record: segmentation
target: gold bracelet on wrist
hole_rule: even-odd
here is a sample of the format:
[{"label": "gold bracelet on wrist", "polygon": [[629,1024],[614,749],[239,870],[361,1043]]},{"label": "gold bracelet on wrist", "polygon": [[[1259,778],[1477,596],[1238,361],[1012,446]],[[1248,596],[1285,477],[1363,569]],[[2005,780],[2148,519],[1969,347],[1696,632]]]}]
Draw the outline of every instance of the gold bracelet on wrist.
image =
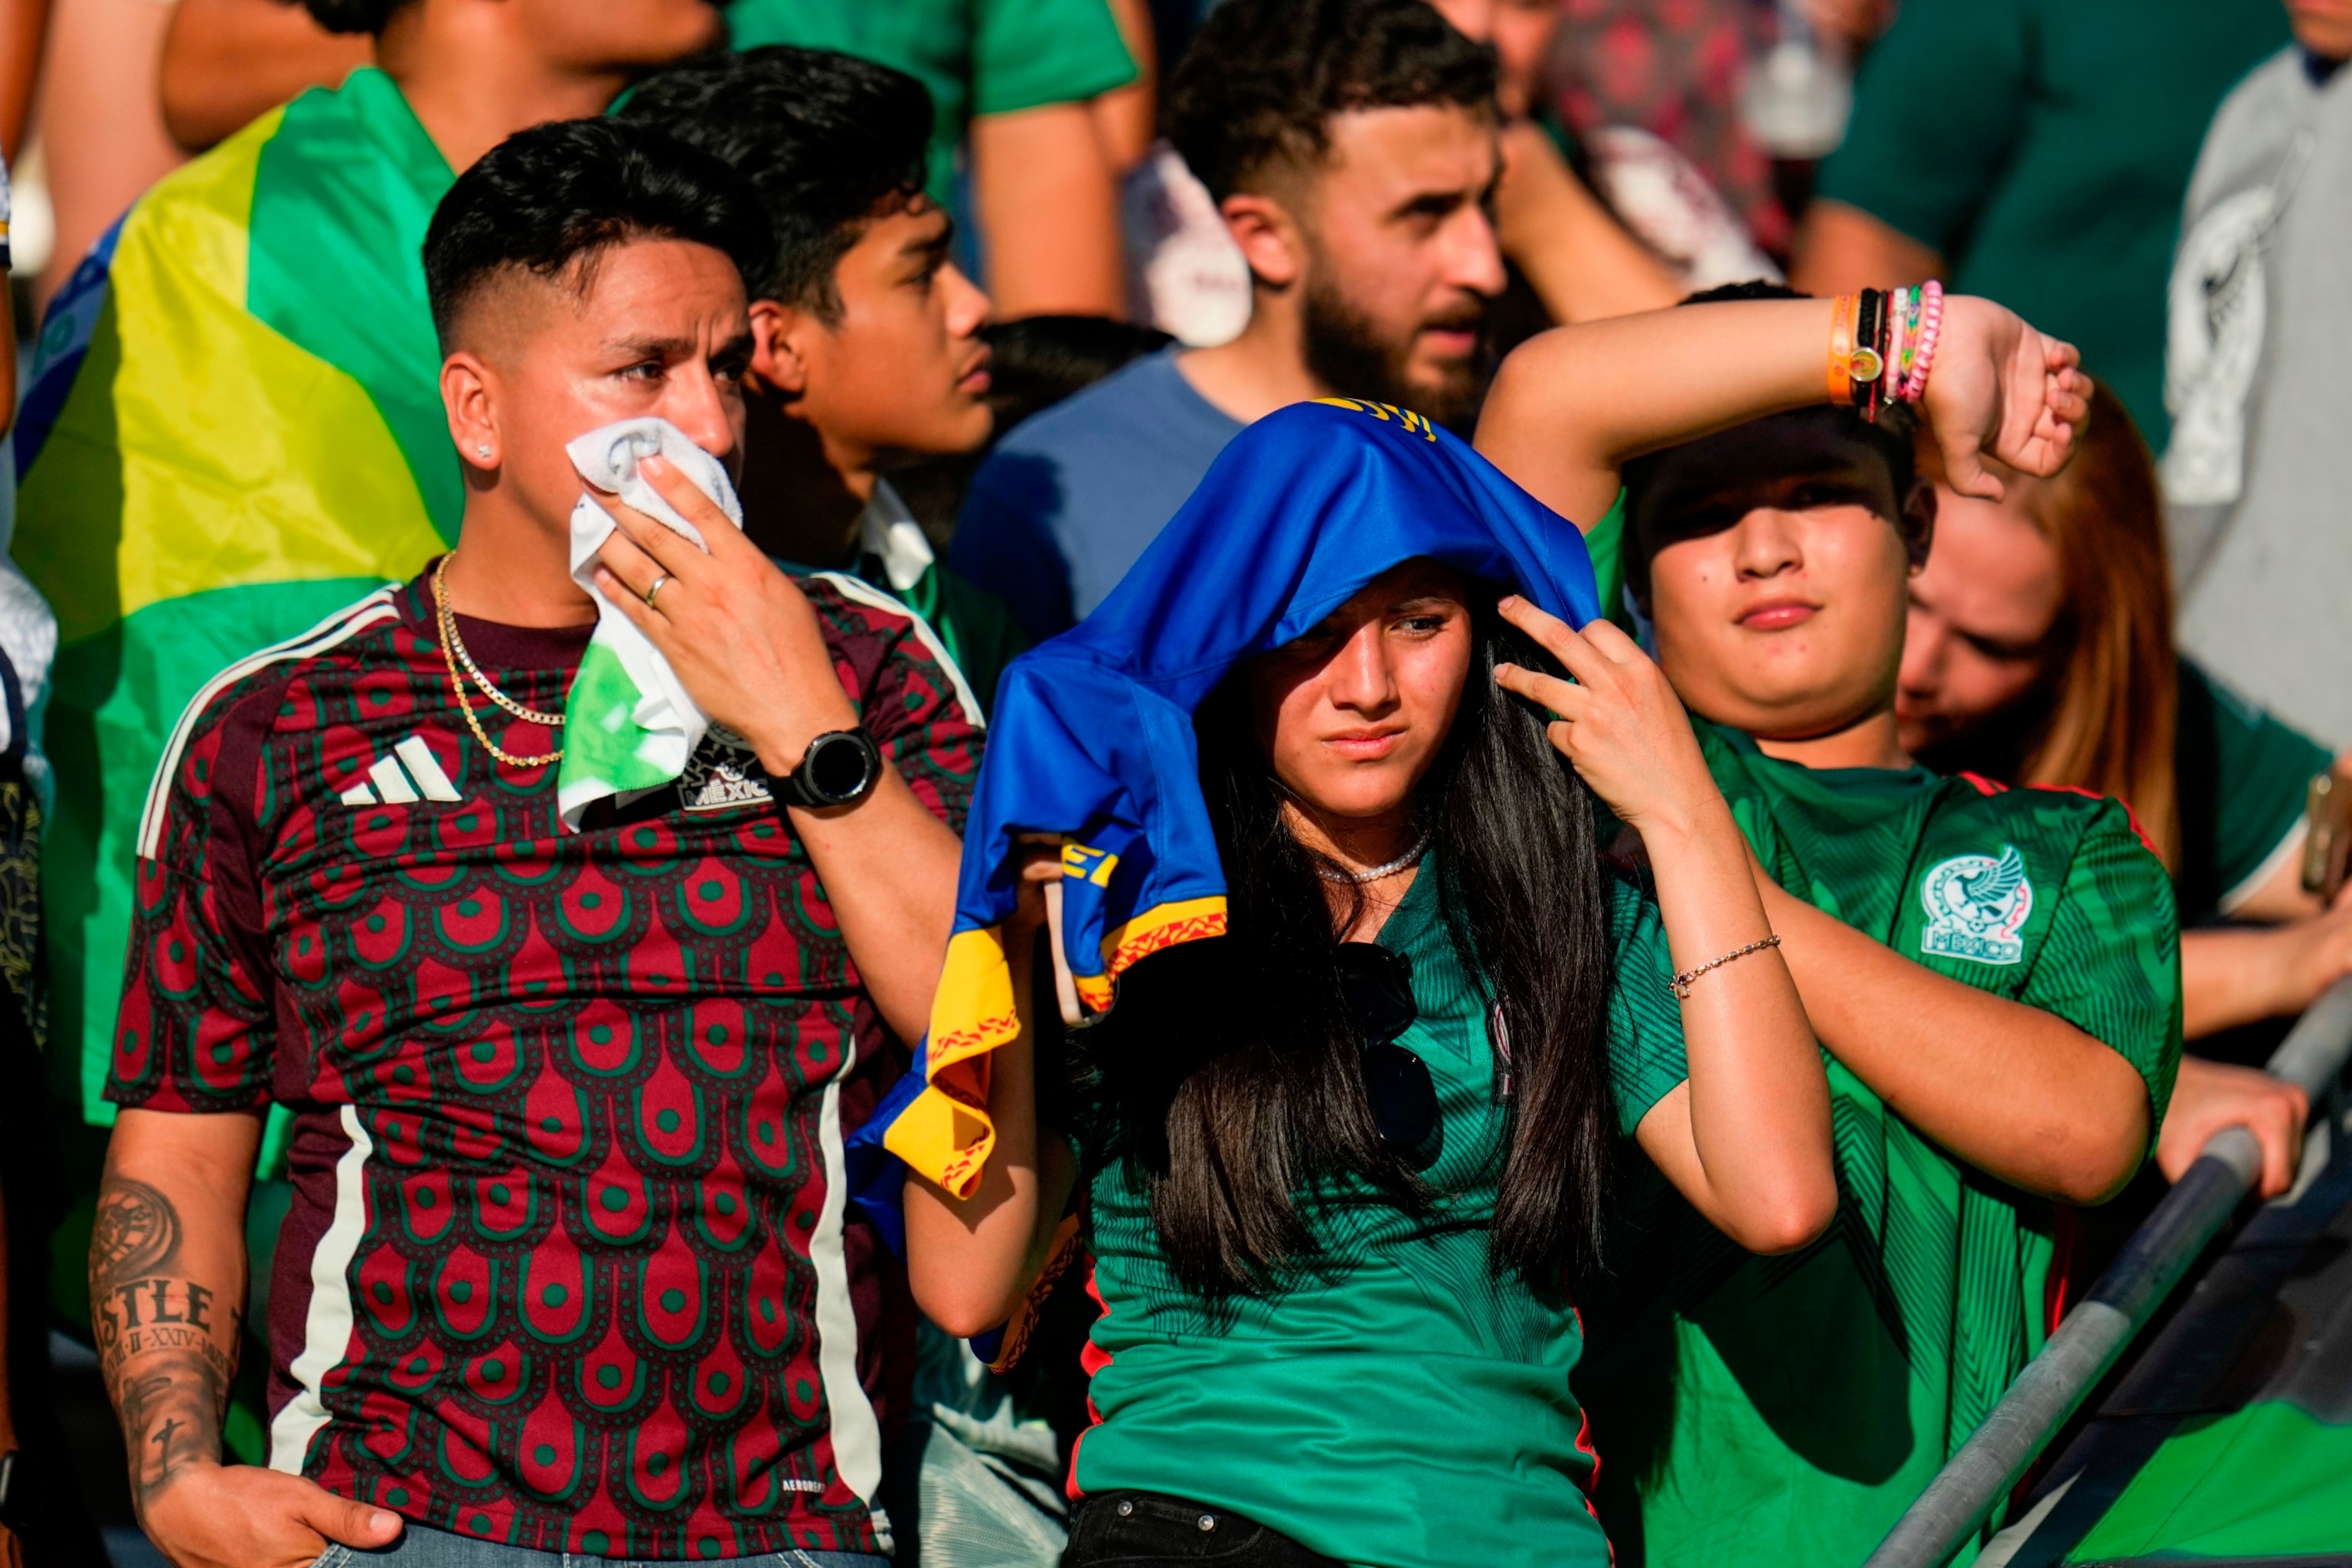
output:
[{"label": "gold bracelet on wrist", "polygon": [[1674,974],[1669,982],[1669,988],[1678,1000],[1689,1000],[1692,984],[1708,973],[1757,952],[1779,947],[1782,938],[1774,934],[1733,951],[1692,969]]}]

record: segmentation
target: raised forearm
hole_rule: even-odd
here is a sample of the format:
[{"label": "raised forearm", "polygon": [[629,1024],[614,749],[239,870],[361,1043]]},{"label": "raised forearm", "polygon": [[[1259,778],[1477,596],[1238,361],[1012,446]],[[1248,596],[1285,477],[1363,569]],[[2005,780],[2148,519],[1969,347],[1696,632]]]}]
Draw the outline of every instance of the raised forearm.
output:
[{"label": "raised forearm", "polygon": [[1071,102],[976,118],[971,131],[974,195],[996,314],[1004,320],[1054,312],[1119,317],[1126,305],[1116,177],[1087,103]]},{"label": "raised forearm", "polygon": [[165,44],[159,85],[164,121],[174,140],[192,152],[206,149],[310,86],[335,86],[354,68],[373,61],[373,41],[364,35],[335,35],[326,32],[301,5],[271,0],[180,0]]},{"label": "raised forearm", "polygon": [[142,1516],[164,1489],[194,1468],[218,1463],[220,1424],[236,1368],[246,1286],[243,1212],[260,1123],[247,1116],[185,1116],[132,1110],[122,1113],[113,1135],[97,1203],[88,1278],[101,1370],[123,1428],[133,1500]]},{"label": "raised forearm", "polygon": [[961,847],[957,837],[923,805],[895,769],[887,768],[872,795],[856,806],[824,811],[789,807],[793,827],[805,846],[865,987],[894,1033],[908,1042],[923,1037],[953,920]]},{"label": "raised forearm", "polygon": [[[977,1189],[969,1199],[957,1199],[929,1180],[909,1179],[904,1192],[909,1285],[918,1305],[939,1325],[962,1337],[1001,1325],[1038,1271],[1074,1174],[1074,1163],[1058,1137],[1043,1150],[1035,1115],[1036,1091],[1033,1033],[1025,1023],[1018,1037],[990,1054],[989,1110],[996,1139]],[[1030,977],[1034,935],[1016,931],[1007,940],[1017,1015],[1025,1021],[1033,1016]]]},{"label": "raised forearm", "polygon": [[[1810,1243],[1835,1212],[1836,1190],[1830,1155],[1829,1099],[1819,1052],[1790,974],[1776,950],[1767,947],[1709,971],[1693,982],[1681,1005],[1689,1080],[1646,1117],[1637,1134],[1651,1157],[1709,1221],[1748,1249],[1770,1254]],[[1729,815],[1717,801],[1703,821],[1685,830],[1644,832],[1659,905],[1676,971],[1692,970],[1761,942],[1772,931],[1746,869],[1745,846]]]},{"label": "raised forearm", "polygon": [[1540,128],[1521,121],[1503,132],[1504,174],[1496,196],[1496,223],[1501,247],[1522,271],[1555,321],[1571,324],[1674,306],[1684,291],[1672,275],[1583,185]]},{"label": "raised forearm", "polygon": [[1706,304],[1558,328],[1529,340],[1505,359],[1485,406],[1476,433],[1476,447],[1539,500],[1570,519],[1599,518],[1615,500],[1621,466],[1633,456],[1770,414],[1827,401],[1825,366],[1834,302],[1826,299]]},{"label": "raised forearm", "polygon": [[2146,1082],[2122,1055],[2054,1015],[1976,989],[1930,971],[1786,892],[1759,870],[1758,879],[1803,1002],[1822,1044],[1897,1113],[1960,1159],[2012,1185],[2077,1203],[2103,1202],[2129,1179],[2147,1151],[2149,1108]]}]

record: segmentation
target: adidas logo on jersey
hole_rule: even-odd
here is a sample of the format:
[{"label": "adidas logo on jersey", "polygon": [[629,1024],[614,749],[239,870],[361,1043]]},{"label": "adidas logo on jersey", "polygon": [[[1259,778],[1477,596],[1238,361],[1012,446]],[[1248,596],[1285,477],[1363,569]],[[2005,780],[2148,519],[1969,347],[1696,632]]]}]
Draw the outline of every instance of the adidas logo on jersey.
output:
[{"label": "adidas logo on jersey", "polygon": [[462,798],[425,742],[413,734],[398,742],[388,755],[379,756],[367,772],[368,782],[357,783],[338,796],[344,805],[358,806],[383,804],[407,804],[418,801],[456,802]]}]

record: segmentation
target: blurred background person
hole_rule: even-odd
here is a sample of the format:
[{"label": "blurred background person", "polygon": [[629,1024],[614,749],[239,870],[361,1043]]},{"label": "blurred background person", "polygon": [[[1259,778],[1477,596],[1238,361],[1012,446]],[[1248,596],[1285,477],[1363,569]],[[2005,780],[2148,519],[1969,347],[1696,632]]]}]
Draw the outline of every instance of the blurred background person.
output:
[{"label": "blurred background person", "polygon": [[[785,43],[857,55],[913,75],[929,90],[937,112],[928,152],[927,191],[942,207],[956,208],[959,158],[963,158],[988,282],[1008,317],[1059,310],[1117,316],[1127,308],[1117,208],[1120,149],[1131,160],[1148,140],[1151,85],[1125,42],[1110,0],[733,0],[726,8],[734,47]],[[331,85],[368,57],[362,39],[332,36],[308,22],[290,0],[183,0],[163,68],[163,100],[173,131],[187,146],[206,146],[307,85]],[[331,8],[364,13],[375,0],[329,0]],[[108,0],[112,4],[153,5],[153,0]]]},{"label": "blurred background person", "polygon": [[0,152],[12,165],[24,149],[51,10],[51,0],[0,0]]},{"label": "blurred background person", "polygon": [[1227,0],[1203,23],[1172,76],[1166,121],[1173,146],[1215,201],[1254,277],[1251,318],[1238,338],[1216,347],[1163,352],[1137,361],[1009,434],[974,476],[948,560],[970,580],[1003,596],[1033,640],[1063,631],[1099,603],[1185,500],[1227,442],[1250,422],[1291,403],[1338,394],[1397,404],[1448,424],[1473,418],[1485,381],[1482,331],[1506,274],[1484,200],[1497,174],[1494,59],[1420,0]]},{"label": "blurred background person", "polygon": [[[1998,502],[1962,495],[1947,484],[1932,443],[1919,446],[1922,471],[1937,481],[1936,536],[1926,567],[1914,577],[1896,710],[1905,746],[1930,767],[2016,784],[2084,789],[2125,799],[2174,877],[2181,915],[2185,1036],[2229,1058],[2248,1054],[2213,1037],[2238,1026],[2297,1015],[2352,967],[2352,901],[2329,910],[2301,886],[2306,786],[2332,763],[2327,749],[2246,702],[2171,647],[2172,602],[2155,468],[2145,444],[2112,394],[2101,389],[2074,463],[2051,480],[2002,472],[2006,494]],[[2301,1119],[2300,1093],[2253,1070],[2224,1067],[2194,1055],[2183,1059],[2180,1104],[2210,1109],[2218,1095],[2249,1116]],[[2166,1175],[2176,1178],[2225,1117],[2194,1128],[2168,1118],[2158,1154]]]},{"label": "blurred background person", "polygon": [[374,61],[373,39],[370,29],[343,24],[366,18],[366,0],[344,0],[323,8],[324,23],[300,0],[173,0],[158,85],[164,123],[178,145],[191,153],[205,150],[310,86],[336,87],[352,68]]},{"label": "blurred background person", "polygon": [[[1126,282],[1119,241],[1117,167],[1096,118],[1098,102],[1143,80],[1108,0],[733,0],[727,12],[733,45],[740,49],[780,42],[856,55],[906,72],[928,88],[935,109],[926,190],[941,207],[953,209],[957,151],[968,148],[971,201],[985,282],[1004,317],[1055,312],[1120,315],[1126,308]],[[1115,131],[1133,115],[1131,97],[1104,107]]]},{"label": "blurred background person", "polygon": [[[26,181],[27,201],[45,200],[50,211],[53,239],[31,291],[37,310],[63,288],[85,253],[147,186],[184,159],[163,122],[154,90],[155,71],[171,11],[151,0],[51,0],[37,89],[30,94],[38,158],[38,181]],[[7,149],[13,167],[20,149],[12,142]],[[34,36],[20,20],[15,37]]]},{"label": "blurred background person", "polygon": [[2352,75],[2340,68],[2352,52],[2352,0],[2289,0],[2294,41],[2231,92],[2208,132],[2190,186],[2170,291],[2168,396],[2176,418],[2163,471],[2181,601],[2181,642],[2241,689],[2337,747],[2352,742],[2352,547],[2344,524],[2352,486],[2352,307],[2345,293],[2346,263],[2352,255]]},{"label": "blurred background person", "polygon": [[1772,9],[1756,0],[1684,0],[1666,5],[1650,0],[1566,0],[1567,19],[1551,55],[1553,99],[1567,126],[1589,142],[1604,129],[1636,128],[1677,151],[1727,203],[1759,245],[1774,254],[1786,254],[1790,220],[1775,187],[1772,157],[1749,129],[1741,112],[1741,97],[1753,62],[1760,58],[1774,39]]},{"label": "blurred background person", "polygon": [[2217,103],[2242,76],[2286,40],[2276,0],[1905,0],[1895,21],[1863,60],[1845,139],[1821,166],[1818,190],[1796,237],[1790,280],[1810,293],[1829,295],[1941,277],[1957,290],[1992,297],[2081,349],[2084,368],[2106,382],[2160,449],[2168,428],[2162,398],[2165,279],[2196,144]]},{"label": "blurred background person", "polygon": [[[1564,132],[1549,115],[1544,91],[1547,62],[1562,18],[1561,0],[1432,0],[1464,35],[1495,48],[1503,171],[1495,194],[1495,226],[1516,289],[1527,289],[1540,306],[1542,320],[1528,323],[1531,331],[1672,306],[1685,290],[1680,280],[1619,223],[1570,164]],[[1510,333],[1501,351],[1532,331]]]}]

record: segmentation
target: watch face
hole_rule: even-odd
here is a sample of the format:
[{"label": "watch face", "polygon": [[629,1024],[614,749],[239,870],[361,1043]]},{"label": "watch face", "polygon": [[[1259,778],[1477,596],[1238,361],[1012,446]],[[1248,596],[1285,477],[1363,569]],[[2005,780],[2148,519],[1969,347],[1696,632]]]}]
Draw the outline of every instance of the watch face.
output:
[{"label": "watch face", "polygon": [[808,750],[803,764],[811,792],[828,801],[845,802],[861,795],[870,783],[872,761],[868,749],[852,734],[837,733],[821,737]]}]

